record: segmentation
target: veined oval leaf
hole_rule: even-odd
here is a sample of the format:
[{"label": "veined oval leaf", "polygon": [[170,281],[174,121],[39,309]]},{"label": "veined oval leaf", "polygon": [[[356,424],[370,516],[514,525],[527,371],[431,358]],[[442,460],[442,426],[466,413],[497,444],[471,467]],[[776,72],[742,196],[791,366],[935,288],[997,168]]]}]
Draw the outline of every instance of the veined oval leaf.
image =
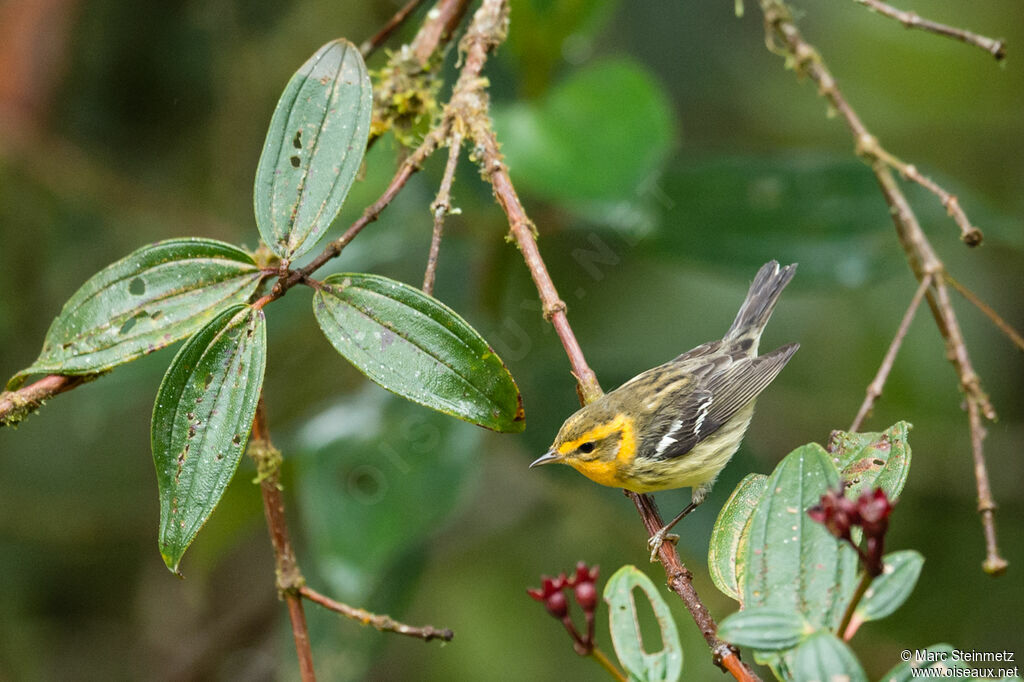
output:
[{"label": "veined oval leaf", "polygon": [[246,446],[262,385],[266,355],[265,317],[262,311],[246,306],[234,306],[224,311],[191,338],[176,355],[160,386],[153,412],[151,436],[160,500],[159,548],[167,567],[177,573],[180,559],[212,512],[235,471]]},{"label": "veined oval leaf", "polygon": [[868,682],[868,678],[856,657],[847,645],[830,632],[820,630],[804,640],[796,650],[792,669],[793,679],[802,682]]},{"label": "veined oval leaf", "polygon": [[366,148],[372,107],[372,94],[370,80],[359,50],[347,41],[340,39],[325,44],[291,77],[274,111],[256,173],[254,203],[257,225],[264,242],[283,259],[291,261],[313,247],[335,219],[359,169]]},{"label": "veined oval leaf", "polygon": [[891,614],[903,604],[913,591],[923,566],[924,558],[919,552],[912,550],[903,550],[883,556],[884,572],[873,580],[856,610],[853,617],[860,622],[881,619]]},{"label": "veined oval leaf", "polygon": [[805,512],[808,508],[818,503],[823,492],[838,487],[839,475],[828,454],[820,445],[812,443],[796,449],[782,460],[768,479],[766,492],[761,498],[749,523],[749,536],[745,549],[744,605],[772,607],[796,611],[815,628],[833,628],[837,626],[853,587],[857,566],[856,554],[850,547],[831,536],[822,525],[812,521]]},{"label": "veined oval leaf", "polygon": [[828,449],[839,469],[843,480],[848,484],[845,494],[853,500],[863,492],[878,488],[883,489],[891,500],[899,497],[908,476],[911,460],[911,451],[908,440],[908,433],[912,425],[902,420],[883,432],[864,433],[834,432],[829,441]]},{"label": "veined oval leaf", "polygon": [[504,364],[478,333],[456,313],[439,301],[408,285],[375,274],[340,273],[327,277],[314,297],[314,313],[321,328],[334,347],[371,380],[394,393],[425,406],[496,431],[521,432],[525,425],[520,395],[515,383]]},{"label": "veined oval leaf", "polygon": [[743,570],[742,566],[745,556],[742,550],[749,536],[750,520],[767,487],[767,477],[760,474],[748,474],[737,486],[723,507],[715,523],[709,545],[708,558],[709,571],[713,582],[720,591],[743,604]]},{"label": "veined oval leaf", "polygon": [[[630,679],[646,682],[666,682],[679,680],[683,663],[683,654],[676,625],[668,606],[655,585],[645,574],[632,565],[625,565],[608,580],[602,596],[609,607],[609,623],[614,649],[620,661],[630,675]],[[634,596],[634,588],[639,588],[648,598],[659,626],[663,648],[659,651],[650,654],[644,650]]]},{"label": "veined oval leaf", "polygon": [[811,629],[801,615],[792,609],[782,609],[770,607],[750,607],[726,617],[719,625],[718,636],[729,643],[759,651],[781,651],[797,646],[807,635],[811,634]]},{"label": "veined oval leaf", "polygon": [[262,276],[259,268],[248,254],[233,245],[214,240],[193,238],[167,240],[141,248],[97,273],[83,284],[67,302],[47,333],[41,354],[31,366],[13,377],[7,387],[14,389],[29,375],[47,373],[74,375],[102,372],[173,343],[195,332],[226,306],[245,302],[255,290]]}]

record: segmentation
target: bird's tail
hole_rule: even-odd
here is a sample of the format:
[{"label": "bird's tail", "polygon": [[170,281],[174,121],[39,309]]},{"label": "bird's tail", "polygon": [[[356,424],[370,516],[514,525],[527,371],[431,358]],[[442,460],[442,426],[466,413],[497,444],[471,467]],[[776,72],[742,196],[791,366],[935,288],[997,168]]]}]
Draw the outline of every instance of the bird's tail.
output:
[{"label": "bird's tail", "polygon": [[780,267],[778,261],[772,260],[760,268],[749,290],[747,296],[725,338],[727,340],[736,341],[745,338],[753,339],[755,353],[758,340],[773,311],[776,303],[782,291],[795,274],[796,264]]}]

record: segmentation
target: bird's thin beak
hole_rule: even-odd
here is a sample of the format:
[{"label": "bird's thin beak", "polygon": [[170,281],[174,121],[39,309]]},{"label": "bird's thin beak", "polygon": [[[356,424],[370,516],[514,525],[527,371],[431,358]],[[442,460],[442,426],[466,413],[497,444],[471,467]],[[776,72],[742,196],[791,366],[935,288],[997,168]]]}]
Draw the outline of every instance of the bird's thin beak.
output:
[{"label": "bird's thin beak", "polygon": [[554,462],[560,459],[560,454],[554,450],[550,450],[531,463],[530,468]]}]

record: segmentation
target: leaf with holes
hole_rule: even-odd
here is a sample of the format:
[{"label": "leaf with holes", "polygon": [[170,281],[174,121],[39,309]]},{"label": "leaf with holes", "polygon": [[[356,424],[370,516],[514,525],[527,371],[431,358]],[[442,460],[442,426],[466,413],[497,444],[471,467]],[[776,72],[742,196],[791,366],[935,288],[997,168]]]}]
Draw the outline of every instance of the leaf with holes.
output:
[{"label": "leaf with holes", "polygon": [[768,479],[766,489],[749,523],[749,537],[745,550],[744,605],[787,609],[800,613],[813,627],[833,629],[837,626],[854,585],[857,563],[856,553],[844,543],[840,543],[820,524],[814,522],[805,514],[808,508],[818,503],[824,491],[839,487],[839,475],[828,453],[818,444],[807,444],[793,451],[782,460]]},{"label": "leaf with holes", "polygon": [[406,284],[375,274],[339,273],[326,278],[314,297],[314,313],[321,328],[334,347],[372,381],[409,400],[495,431],[520,432],[525,425],[520,395],[516,384],[502,361],[475,330],[455,312],[436,299]]},{"label": "leaf with holes", "polygon": [[371,83],[358,48],[340,38],[325,44],[293,75],[280,98],[272,117],[257,170],[254,191],[254,203],[257,225],[264,242],[283,259],[291,261],[312,248],[334,221],[356,176],[366,149],[372,106]]},{"label": "leaf with holes", "polygon": [[[630,675],[630,679],[648,682],[672,681],[680,679],[683,661],[683,654],[676,625],[670,611],[659,590],[649,578],[635,567],[628,564],[619,569],[609,580],[604,589],[603,597],[609,608],[609,621],[613,645],[620,662]],[[659,652],[649,653],[644,650],[634,593],[637,587],[646,595],[654,612],[660,631],[663,647]]]},{"label": "leaf with holes", "polygon": [[11,379],[7,387],[16,389],[28,375],[51,373],[77,375],[102,372],[164,347],[195,332],[226,306],[245,302],[255,291],[263,274],[247,253],[229,244],[214,240],[193,238],[162,241],[142,248],[102,270],[84,283],[67,302],[47,333],[41,354],[34,363]]},{"label": "leaf with holes", "polygon": [[850,433],[836,430],[829,441],[828,451],[837,458],[842,479],[849,484],[845,494],[853,500],[863,492],[878,488],[882,488],[890,499],[898,498],[908,477],[911,460],[911,451],[907,437],[911,426],[908,422],[901,421],[881,433]]},{"label": "leaf with holes", "polygon": [[709,570],[712,580],[718,589],[742,604],[745,554],[743,550],[749,536],[750,521],[756,508],[766,489],[767,477],[760,474],[748,474],[738,485],[722,509],[715,523],[709,545],[708,560]]},{"label": "leaf with holes", "polygon": [[159,550],[169,569],[177,573],[180,559],[214,509],[236,469],[247,442],[263,382],[266,354],[265,318],[262,311],[246,306],[235,306],[224,311],[191,338],[176,355],[160,386],[153,412],[151,436],[160,500]]}]

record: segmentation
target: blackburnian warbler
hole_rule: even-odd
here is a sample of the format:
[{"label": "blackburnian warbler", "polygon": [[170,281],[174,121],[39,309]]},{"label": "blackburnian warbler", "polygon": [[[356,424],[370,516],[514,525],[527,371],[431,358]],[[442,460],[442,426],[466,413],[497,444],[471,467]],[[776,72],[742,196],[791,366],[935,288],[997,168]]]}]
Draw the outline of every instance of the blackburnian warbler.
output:
[{"label": "blackburnian warbler", "polygon": [[643,372],[566,419],[549,451],[532,463],[531,467],[554,462],[567,464],[599,484],[642,493],[687,487],[692,487],[692,502],[650,539],[652,562],[663,541],[678,539],[667,531],[703,502],[719,474],[737,450],[751,420],[756,398],[776,377],[800,345],[792,342],[764,355],[757,356],[760,337],[782,291],[795,273],[796,264],[782,267],[774,260],[760,268],[730,329],[721,340],[703,344],[658,367]]}]

